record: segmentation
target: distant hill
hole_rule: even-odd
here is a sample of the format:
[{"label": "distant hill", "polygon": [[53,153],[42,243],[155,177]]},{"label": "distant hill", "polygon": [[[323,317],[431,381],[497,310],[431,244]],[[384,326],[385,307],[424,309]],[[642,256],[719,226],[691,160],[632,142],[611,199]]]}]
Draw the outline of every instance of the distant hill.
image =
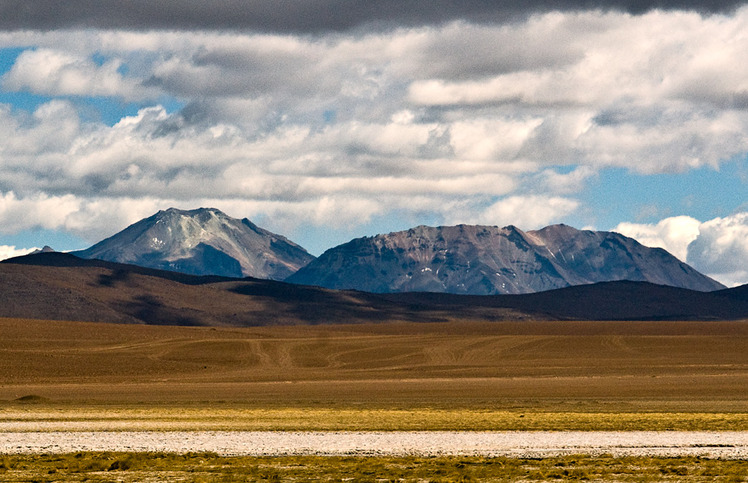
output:
[{"label": "distant hill", "polygon": [[289,282],[338,289],[353,289],[378,293],[409,292],[432,292],[481,295],[530,293],[592,283],[623,280],[638,281],[702,291],[719,290],[724,286],[700,273],[662,249],[645,247],[635,240],[613,232],[578,230],[565,225],[553,225],[537,231],[524,232],[513,226],[506,227],[458,225],[447,227],[433,227],[421,226],[404,231],[356,239],[331,249],[285,280]]},{"label": "distant hill", "polygon": [[39,253],[0,262],[0,317],[169,325],[212,326],[243,326],[383,322],[440,322],[522,320],[685,320],[748,319],[748,286],[712,292],[702,292],[642,282],[621,281],[577,286],[531,294],[482,296],[429,293],[376,294],[353,291],[342,291],[248,278],[238,279],[215,276],[195,276],[97,260],[86,260],[64,253]]},{"label": "distant hill", "polygon": [[104,261],[83,259],[65,253],[45,253],[13,258],[0,262],[0,317],[185,326],[248,326],[405,321],[427,322],[448,320],[447,314],[426,311],[412,312],[407,304],[389,301],[372,294],[328,290],[316,287],[305,287],[273,281],[247,278],[240,279],[215,276],[197,276]]},{"label": "distant hill", "polygon": [[185,211],[172,208],[155,214],[134,224],[85,250],[73,253],[78,256],[198,275],[217,275],[233,277],[252,277],[281,280],[289,276],[314,258],[302,248],[284,237],[258,227],[245,218],[241,220],[232,218],[217,209],[207,208]]}]

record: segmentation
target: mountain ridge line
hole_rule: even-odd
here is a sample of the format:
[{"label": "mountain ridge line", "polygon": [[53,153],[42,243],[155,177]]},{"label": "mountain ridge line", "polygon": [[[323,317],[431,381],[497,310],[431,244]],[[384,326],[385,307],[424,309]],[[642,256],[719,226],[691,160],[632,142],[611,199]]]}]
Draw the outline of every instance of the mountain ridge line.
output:
[{"label": "mountain ridge line", "polygon": [[580,230],[561,224],[525,232],[514,226],[462,225],[430,227],[422,225],[401,231],[358,238],[329,249],[316,259],[293,241],[259,227],[247,219],[235,219],[214,208],[187,210],[169,208],[135,223],[116,234],[84,250],[71,252],[79,256],[199,275],[217,275],[239,278],[247,276],[336,289],[348,289],[380,293],[422,291],[484,295],[534,292],[602,281],[635,280],[705,291],[726,288],[659,248],[650,248],[615,232]]}]

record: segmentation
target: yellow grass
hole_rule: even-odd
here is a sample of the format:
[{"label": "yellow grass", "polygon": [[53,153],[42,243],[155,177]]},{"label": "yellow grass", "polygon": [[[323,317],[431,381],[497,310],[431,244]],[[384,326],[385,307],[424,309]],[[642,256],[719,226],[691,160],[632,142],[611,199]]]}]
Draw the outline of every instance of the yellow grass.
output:
[{"label": "yellow grass", "polygon": [[223,457],[212,454],[194,454],[180,455],[153,453],[78,453],[62,455],[0,456],[0,479],[5,482],[52,481],[105,481],[132,482],[155,481],[205,482],[286,481],[341,481],[374,482],[388,481],[425,482],[481,481],[486,482],[596,481],[645,482],[679,481],[700,482],[740,482],[748,479],[748,462],[691,458],[590,457],[579,455],[539,459],[456,457],[423,458],[411,457],[394,458],[390,457]]},{"label": "yellow grass", "polygon": [[457,430],[474,431],[541,430],[559,431],[568,430],[624,430],[748,430],[748,412],[736,413],[705,413],[701,412],[679,413],[662,412],[642,413],[621,413],[555,412],[458,409],[413,408],[406,410],[391,409],[299,408],[229,408],[216,405],[209,407],[87,407],[83,409],[42,405],[31,408],[10,406],[0,409],[0,431],[174,431],[178,430],[317,431],[362,431]]}]

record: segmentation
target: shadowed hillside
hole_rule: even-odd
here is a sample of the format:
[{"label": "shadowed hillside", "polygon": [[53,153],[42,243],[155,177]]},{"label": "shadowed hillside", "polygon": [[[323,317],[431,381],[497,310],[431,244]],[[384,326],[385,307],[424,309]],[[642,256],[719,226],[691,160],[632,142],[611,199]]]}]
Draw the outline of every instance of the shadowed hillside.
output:
[{"label": "shadowed hillside", "polygon": [[437,314],[408,314],[405,306],[361,293],[334,291],[312,287],[304,287],[264,280],[195,276],[94,260],[83,260],[68,254],[49,253],[11,259],[0,264],[0,316],[43,319],[179,325],[254,326],[258,325],[322,323],[335,321],[352,323],[394,320],[442,320]]},{"label": "shadowed hillside", "polygon": [[526,295],[473,296],[428,293],[379,294],[351,291],[340,291],[248,278],[202,277],[94,260],[84,260],[68,254],[42,253],[0,262],[0,317],[89,321],[162,325],[207,326],[243,326],[386,322],[418,322],[528,320],[703,320],[748,318],[748,298],[744,288],[708,293],[638,282],[614,282],[586,285]]}]

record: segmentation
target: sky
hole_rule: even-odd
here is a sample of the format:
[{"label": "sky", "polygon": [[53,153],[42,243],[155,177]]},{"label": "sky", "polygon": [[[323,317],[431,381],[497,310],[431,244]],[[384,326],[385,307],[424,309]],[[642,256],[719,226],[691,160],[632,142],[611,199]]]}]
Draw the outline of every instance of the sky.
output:
[{"label": "sky", "polygon": [[729,286],[748,283],[748,11],[748,4],[739,1],[551,0],[520,2],[475,0],[274,0],[238,1],[0,0],[0,259],[48,245],[60,251],[84,248],[161,209],[214,207],[292,239],[315,255],[355,237],[398,231],[417,225],[483,224],[535,229],[558,222],[585,229],[617,231],[650,246],[663,247],[688,264]]}]

